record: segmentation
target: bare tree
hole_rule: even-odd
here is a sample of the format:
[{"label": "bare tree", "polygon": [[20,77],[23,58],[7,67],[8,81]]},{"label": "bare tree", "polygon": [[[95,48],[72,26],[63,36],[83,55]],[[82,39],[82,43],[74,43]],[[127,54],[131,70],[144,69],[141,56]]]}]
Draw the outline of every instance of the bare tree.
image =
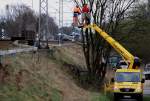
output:
[{"label": "bare tree", "polygon": [[[118,25],[119,25],[121,21],[127,17],[127,13],[135,3],[135,0],[88,0],[84,0],[81,2],[76,1],[77,4],[81,6],[84,4],[82,3],[87,3],[90,5],[91,17],[92,15],[91,19],[93,19],[93,23],[97,24],[97,25],[112,36],[116,38],[115,33],[118,29]],[[92,79],[94,78],[100,81],[103,81],[106,73],[108,60],[111,50],[111,48],[109,44],[103,39],[101,38],[97,32],[93,32],[92,29],[86,29],[85,33],[82,29],[82,31],[83,49],[86,61],[88,72],[89,70],[89,75],[90,79]]]},{"label": "bare tree", "polygon": [[31,26],[29,25],[35,26],[31,28],[35,28],[33,30],[37,29],[36,28],[36,20],[37,18],[34,12],[35,11],[33,11],[28,7],[24,5],[10,5],[8,9],[7,10],[7,16],[6,16],[4,21],[5,21],[6,24],[5,29],[7,34],[8,32],[9,36],[20,36],[22,33],[22,31],[26,30],[28,26]]},{"label": "bare tree", "polygon": [[[37,14],[31,9],[28,6],[24,5],[10,5],[7,10],[7,16],[3,17],[3,18],[0,23],[0,26],[4,28],[6,32],[6,34],[9,34],[7,35],[11,37],[14,36],[19,36],[23,34],[23,33],[26,34],[28,30],[29,31],[30,31],[34,33],[37,33],[38,29],[38,18],[39,18]],[[49,31],[49,33],[53,35],[58,33],[58,27],[53,19],[49,15],[48,23],[49,21],[49,27],[48,25]],[[42,22],[43,26],[42,27],[46,27],[44,26],[45,24],[45,16],[47,15],[41,15],[42,17]],[[40,30],[44,31],[44,28]]]},{"label": "bare tree", "polygon": [[[52,17],[48,16],[48,37],[50,37],[57,34],[58,32],[58,26],[57,25]],[[43,33],[45,33],[46,22],[46,19],[45,19],[47,15],[42,14],[41,17],[41,26],[42,24],[41,29],[41,33],[45,34]],[[43,35],[41,35],[41,39],[43,36]]]}]

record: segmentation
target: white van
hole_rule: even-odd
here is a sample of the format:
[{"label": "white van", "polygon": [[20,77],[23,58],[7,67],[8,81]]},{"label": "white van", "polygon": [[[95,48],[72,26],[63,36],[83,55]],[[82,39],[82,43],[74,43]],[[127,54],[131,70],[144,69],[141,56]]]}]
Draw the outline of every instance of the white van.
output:
[{"label": "white van", "polygon": [[147,63],[145,67],[144,68],[144,72],[145,78],[146,80],[150,80],[150,62],[148,65]]}]

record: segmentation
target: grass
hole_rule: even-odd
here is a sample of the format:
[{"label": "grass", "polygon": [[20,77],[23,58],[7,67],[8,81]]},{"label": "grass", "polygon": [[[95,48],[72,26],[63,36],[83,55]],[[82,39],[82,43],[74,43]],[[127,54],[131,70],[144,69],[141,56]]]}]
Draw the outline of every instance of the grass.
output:
[{"label": "grass", "polygon": [[[44,66],[45,62],[41,62],[37,64],[36,63],[33,67],[33,62],[34,62],[32,56],[31,56],[32,54],[18,54],[13,57],[6,57],[4,58],[4,62],[8,62],[6,63],[10,65],[7,67],[7,71],[10,73],[8,78],[10,78],[4,83],[0,83],[0,101],[61,101],[62,97],[61,93],[54,87],[52,87],[51,83],[52,81],[50,76],[47,70],[46,66],[41,68],[41,66]],[[16,84],[16,76],[20,70],[25,70],[28,72],[23,72],[22,76],[20,77],[22,81],[20,85],[21,89],[19,90],[18,91],[18,87]],[[44,59],[43,61],[45,61]],[[22,61],[19,61],[20,60]]]},{"label": "grass", "polygon": [[144,99],[144,101],[150,101],[150,96],[145,96]]},{"label": "grass", "polygon": [[1,101],[37,101],[33,96],[24,91],[17,91],[17,88],[13,85],[4,85],[2,86],[1,84],[0,97]]},{"label": "grass", "polygon": [[62,97],[61,93],[55,88],[53,88],[51,92],[52,92],[50,95],[48,91],[47,93],[47,90],[42,89],[39,85],[35,85],[29,86],[28,87],[23,89],[20,91],[18,91],[15,85],[1,85],[0,90],[0,97],[1,101],[61,101]]},{"label": "grass", "polygon": [[56,89],[52,89],[52,93],[51,98],[52,101],[61,101],[62,97],[61,93]]},{"label": "grass", "polygon": [[92,96],[92,100],[90,101],[111,101],[108,97],[102,94],[95,94],[93,95]]}]

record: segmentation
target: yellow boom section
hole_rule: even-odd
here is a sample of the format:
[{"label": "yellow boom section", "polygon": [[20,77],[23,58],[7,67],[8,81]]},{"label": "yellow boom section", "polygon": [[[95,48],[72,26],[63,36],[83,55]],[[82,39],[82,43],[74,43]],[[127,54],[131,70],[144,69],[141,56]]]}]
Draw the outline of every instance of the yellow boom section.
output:
[{"label": "yellow boom section", "polygon": [[130,62],[128,69],[132,69],[134,61],[134,56],[128,51],[120,44],[105,32],[95,24],[91,25],[89,25],[84,28],[91,28],[98,32],[100,35],[101,36],[116,50],[125,60]]}]

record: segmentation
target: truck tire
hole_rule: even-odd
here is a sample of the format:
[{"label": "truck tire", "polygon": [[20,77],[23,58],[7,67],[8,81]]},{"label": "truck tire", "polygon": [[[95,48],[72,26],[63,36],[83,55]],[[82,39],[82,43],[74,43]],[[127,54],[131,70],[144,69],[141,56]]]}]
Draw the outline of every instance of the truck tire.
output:
[{"label": "truck tire", "polygon": [[113,101],[118,101],[118,98],[114,97]]},{"label": "truck tire", "polygon": [[119,101],[119,99],[117,95],[115,94],[114,93],[113,101]]},{"label": "truck tire", "polygon": [[140,95],[137,100],[138,101],[143,101],[143,95]]}]

